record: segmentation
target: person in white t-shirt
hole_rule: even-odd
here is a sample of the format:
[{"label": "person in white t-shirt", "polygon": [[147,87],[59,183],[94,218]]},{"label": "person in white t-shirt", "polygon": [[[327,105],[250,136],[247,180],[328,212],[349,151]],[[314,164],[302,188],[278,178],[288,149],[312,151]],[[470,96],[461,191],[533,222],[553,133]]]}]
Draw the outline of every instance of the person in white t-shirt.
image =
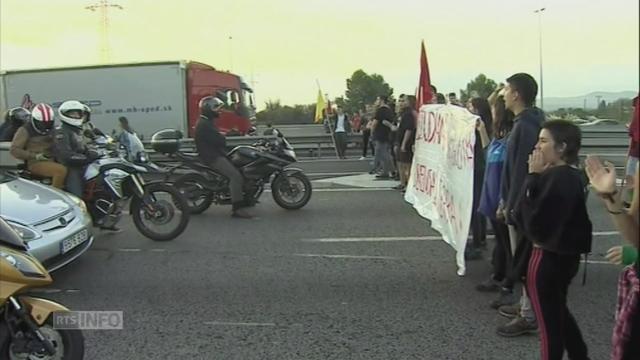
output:
[{"label": "person in white t-shirt", "polygon": [[337,107],[336,113],[332,119],[333,123],[334,135],[336,148],[340,159],[345,159],[347,146],[348,136],[351,132],[351,125],[348,116],[341,107]]}]

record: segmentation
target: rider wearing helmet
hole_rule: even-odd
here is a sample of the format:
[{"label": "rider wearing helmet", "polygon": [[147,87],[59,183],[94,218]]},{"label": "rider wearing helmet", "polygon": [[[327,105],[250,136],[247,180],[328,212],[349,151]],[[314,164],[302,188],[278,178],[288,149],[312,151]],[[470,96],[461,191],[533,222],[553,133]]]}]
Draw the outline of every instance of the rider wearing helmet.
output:
[{"label": "rider wearing helmet", "polygon": [[7,111],[5,115],[5,119],[4,123],[0,127],[0,141],[6,142],[7,141],[12,141],[13,138],[18,129],[30,120],[30,113],[27,109],[20,107],[16,107]]},{"label": "rider wearing helmet", "polygon": [[17,131],[13,139],[10,152],[16,158],[25,161],[28,169],[32,174],[44,177],[51,177],[53,186],[59,189],[63,189],[67,172],[67,167],[53,161],[53,150],[54,140],[53,136],[54,130],[54,122],[55,114],[53,109],[49,104],[41,103],[35,106],[32,111],[28,121],[21,127]]},{"label": "rider wearing helmet", "polygon": [[226,139],[219,131],[215,125],[215,121],[219,116],[220,109],[224,106],[224,102],[213,96],[206,96],[199,101],[200,117],[195,128],[195,141],[198,154],[202,162],[229,179],[233,210],[232,211],[232,216],[244,218],[251,218],[252,216],[247,210],[249,204],[243,198],[243,187],[244,179],[242,175],[239,171],[226,156]]},{"label": "rider wearing helmet", "polygon": [[94,160],[96,156],[94,152],[89,150],[86,144],[83,134],[83,126],[86,120],[86,106],[80,102],[75,100],[70,100],[61,104],[58,110],[58,115],[62,123],[61,127],[57,130],[55,139],[56,145],[56,155],[59,161],[69,169],[66,184],[67,191],[79,197],[82,197],[83,187],[83,172],[84,166]]}]

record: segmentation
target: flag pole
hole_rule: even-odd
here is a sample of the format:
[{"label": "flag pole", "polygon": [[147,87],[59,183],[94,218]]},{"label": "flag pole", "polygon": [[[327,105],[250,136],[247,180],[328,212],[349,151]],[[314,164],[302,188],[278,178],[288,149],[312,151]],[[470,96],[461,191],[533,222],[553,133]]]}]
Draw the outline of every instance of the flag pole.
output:
[{"label": "flag pole", "polygon": [[[332,122],[329,116],[329,112],[327,109],[326,114],[328,123],[332,140],[334,149],[335,150],[336,156],[338,159],[340,158],[337,147],[335,136],[335,132],[332,125]],[[327,104],[331,105],[329,99],[328,101],[327,99]],[[328,94],[325,94],[325,97],[328,99]]]}]

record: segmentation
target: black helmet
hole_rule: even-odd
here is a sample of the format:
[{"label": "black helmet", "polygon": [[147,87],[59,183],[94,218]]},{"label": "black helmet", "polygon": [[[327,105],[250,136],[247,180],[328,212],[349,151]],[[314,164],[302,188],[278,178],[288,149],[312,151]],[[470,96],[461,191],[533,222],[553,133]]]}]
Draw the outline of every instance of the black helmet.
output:
[{"label": "black helmet", "polygon": [[199,103],[200,114],[210,119],[218,118],[219,114],[219,110],[224,106],[224,102],[217,98],[212,96],[206,96],[201,99]]},{"label": "black helmet", "polygon": [[27,122],[31,119],[31,113],[27,109],[20,107],[16,107],[11,109],[10,109],[7,115],[7,121],[8,119],[12,125],[16,126],[21,126]]}]

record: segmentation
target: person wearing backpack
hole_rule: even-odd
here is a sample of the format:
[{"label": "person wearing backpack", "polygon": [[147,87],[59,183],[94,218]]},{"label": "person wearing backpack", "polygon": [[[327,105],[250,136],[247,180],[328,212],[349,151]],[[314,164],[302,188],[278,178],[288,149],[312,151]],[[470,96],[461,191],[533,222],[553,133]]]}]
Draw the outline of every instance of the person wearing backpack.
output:
[{"label": "person wearing backpack", "polygon": [[[495,235],[496,242],[493,250],[492,261],[493,270],[490,278],[476,286],[476,290],[483,292],[499,292],[506,279],[508,267],[512,259],[508,228],[504,220],[497,217],[497,211],[500,200],[501,179],[502,171],[506,155],[507,137],[513,126],[514,114],[505,108],[504,98],[498,94],[500,89],[497,89],[489,99],[493,121],[493,136],[488,145],[482,143],[486,148],[486,157],[483,187],[477,211],[488,218]],[[483,122],[479,122],[478,132],[485,143],[489,137]]]},{"label": "person wearing backpack", "polygon": [[529,172],[514,212],[515,221],[524,234],[532,243],[533,247],[528,266],[526,281],[527,292],[537,319],[539,329],[541,356],[541,360],[561,360],[566,349],[569,359],[582,360],[588,359],[588,350],[578,325],[568,307],[567,298],[569,285],[579,270],[581,255],[591,252],[593,227],[588,214],[586,204],[585,180],[581,170],[577,167],[581,142],[581,132],[578,126],[566,120],[546,121],[542,126],[537,144],[529,157]]}]

